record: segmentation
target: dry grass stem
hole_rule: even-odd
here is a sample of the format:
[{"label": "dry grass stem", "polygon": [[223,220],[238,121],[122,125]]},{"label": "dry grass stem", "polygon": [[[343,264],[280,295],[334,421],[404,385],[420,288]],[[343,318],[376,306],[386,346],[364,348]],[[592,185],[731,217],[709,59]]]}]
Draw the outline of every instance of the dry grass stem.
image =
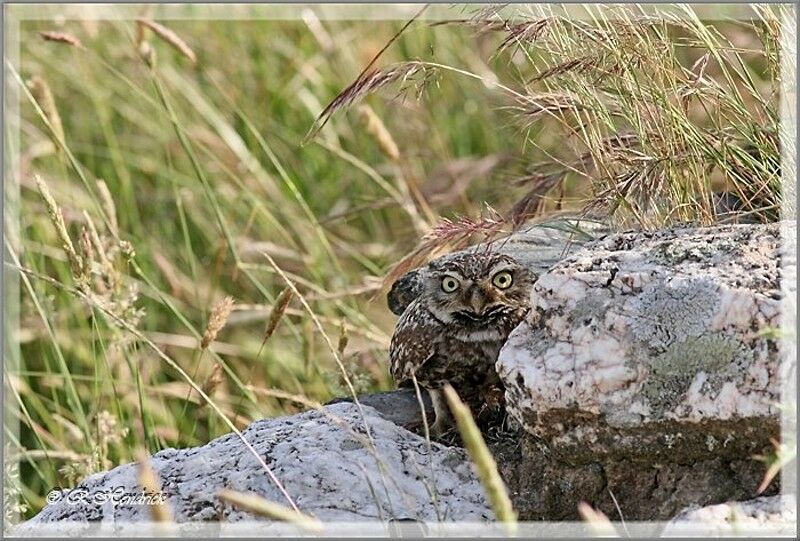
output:
[{"label": "dry grass stem", "polygon": [[148,504],[153,521],[160,523],[169,523],[173,522],[173,514],[166,502],[166,498],[161,490],[161,484],[155,472],[152,468],[149,455],[142,450],[138,455],[138,483],[145,493],[152,499]]},{"label": "dry grass stem", "polygon": [[318,533],[323,531],[323,524],[317,519],[266,499],[254,493],[245,493],[226,489],[217,492],[219,499],[240,509],[257,515],[292,524],[307,532]]},{"label": "dry grass stem", "polygon": [[796,459],[796,445],[792,446],[780,442],[771,437],[771,443],[773,447],[773,451],[768,455],[756,455],[754,458],[763,462],[767,465],[767,469],[757,490],[757,494],[762,494],[770,485],[775,478],[784,467]]},{"label": "dry grass stem", "polygon": [[105,181],[99,178],[96,183],[103,210],[105,213],[109,223],[110,232],[114,238],[119,239],[119,227],[116,214],[116,205],[108,187]]},{"label": "dry grass stem", "polygon": [[450,410],[456,422],[460,434],[482,484],[497,519],[506,525],[509,535],[514,535],[517,528],[517,515],[513,508],[507,489],[499,473],[496,463],[481,434],[468,407],[461,401],[456,392],[450,385],[446,385],[443,390]]},{"label": "dry grass stem", "polygon": [[374,138],[384,155],[394,161],[398,160],[400,156],[400,152],[397,144],[381,119],[369,105],[361,105],[358,109],[359,116],[366,132]]}]

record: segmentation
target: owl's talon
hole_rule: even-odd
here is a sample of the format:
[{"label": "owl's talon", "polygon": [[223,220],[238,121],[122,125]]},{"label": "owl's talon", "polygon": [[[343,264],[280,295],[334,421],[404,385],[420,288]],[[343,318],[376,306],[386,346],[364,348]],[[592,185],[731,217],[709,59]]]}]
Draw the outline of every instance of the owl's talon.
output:
[{"label": "owl's talon", "polygon": [[429,427],[430,433],[432,437],[438,437],[444,435],[447,431],[455,426],[454,422],[445,398],[441,389],[431,389],[429,392],[431,399],[435,416],[434,421]]}]

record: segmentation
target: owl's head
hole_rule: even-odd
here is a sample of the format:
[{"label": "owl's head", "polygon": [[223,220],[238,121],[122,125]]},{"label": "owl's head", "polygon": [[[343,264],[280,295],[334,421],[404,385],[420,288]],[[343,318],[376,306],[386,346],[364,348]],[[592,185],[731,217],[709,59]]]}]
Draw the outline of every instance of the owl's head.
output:
[{"label": "owl's head", "polygon": [[424,291],[421,297],[430,311],[445,324],[454,321],[473,327],[487,326],[498,319],[528,306],[530,292],[534,279],[533,274],[511,257],[502,254],[480,251],[459,253],[431,262],[422,274]]}]

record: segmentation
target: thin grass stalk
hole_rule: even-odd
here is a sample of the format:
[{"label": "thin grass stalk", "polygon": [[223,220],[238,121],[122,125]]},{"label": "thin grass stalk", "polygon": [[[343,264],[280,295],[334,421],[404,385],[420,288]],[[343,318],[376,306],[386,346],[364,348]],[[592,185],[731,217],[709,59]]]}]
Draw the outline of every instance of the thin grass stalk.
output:
[{"label": "thin grass stalk", "polygon": [[[342,358],[330,337],[325,330],[321,322],[304,297],[296,287],[294,283],[277,264],[271,256],[265,252],[263,252],[264,257],[268,260],[270,264],[280,276],[298,299],[311,319],[314,325],[322,336],[328,348],[331,352],[344,380],[350,394],[358,410],[363,422],[365,431],[368,439],[371,452],[377,455],[377,450],[367,418],[348,373],[344,365]],[[376,458],[379,468],[387,497],[388,498],[389,493],[380,463]]]},{"label": "thin grass stalk", "polygon": [[149,500],[147,504],[154,522],[161,523],[172,523],[174,520],[172,511],[165,501],[166,499],[161,489],[161,483],[151,465],[149,455],[144,450],[138,453],[138,484],[144,491]]},{"label": "thin grass stalk", "polygon": [[222,489],[217,494],[219,499],[236,507],[254,514],[294,525],[305,531],[312,533],[321,533],[324,529],[323,524],[317,519],[293,509],[272,502],[254,493],[245,493],[226,489]]},{"label": "thin grass stalk", "polygon": [[497,469],[497,465],[476,424],[468,408],[461,400],[452,386],[446,385],[443,389],[449,408],[455,420],[463,441],[475,467],[479,478],[485,490],[491,506],[498,520],[504,524],[510,536],[517,532],[517,515],[513,508],[507,489]]}]

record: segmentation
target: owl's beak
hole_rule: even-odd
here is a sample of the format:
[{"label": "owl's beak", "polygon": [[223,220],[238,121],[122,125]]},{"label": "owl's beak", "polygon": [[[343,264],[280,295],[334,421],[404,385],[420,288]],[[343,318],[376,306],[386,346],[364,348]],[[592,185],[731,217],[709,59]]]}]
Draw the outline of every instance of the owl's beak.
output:
[{"label": "owl's beak", "polygon": [[475,287],[470,295],[469,304],[473,311],[477,315],[482,315],[487,303],[487,299],[483,291],[479,287]]}]

